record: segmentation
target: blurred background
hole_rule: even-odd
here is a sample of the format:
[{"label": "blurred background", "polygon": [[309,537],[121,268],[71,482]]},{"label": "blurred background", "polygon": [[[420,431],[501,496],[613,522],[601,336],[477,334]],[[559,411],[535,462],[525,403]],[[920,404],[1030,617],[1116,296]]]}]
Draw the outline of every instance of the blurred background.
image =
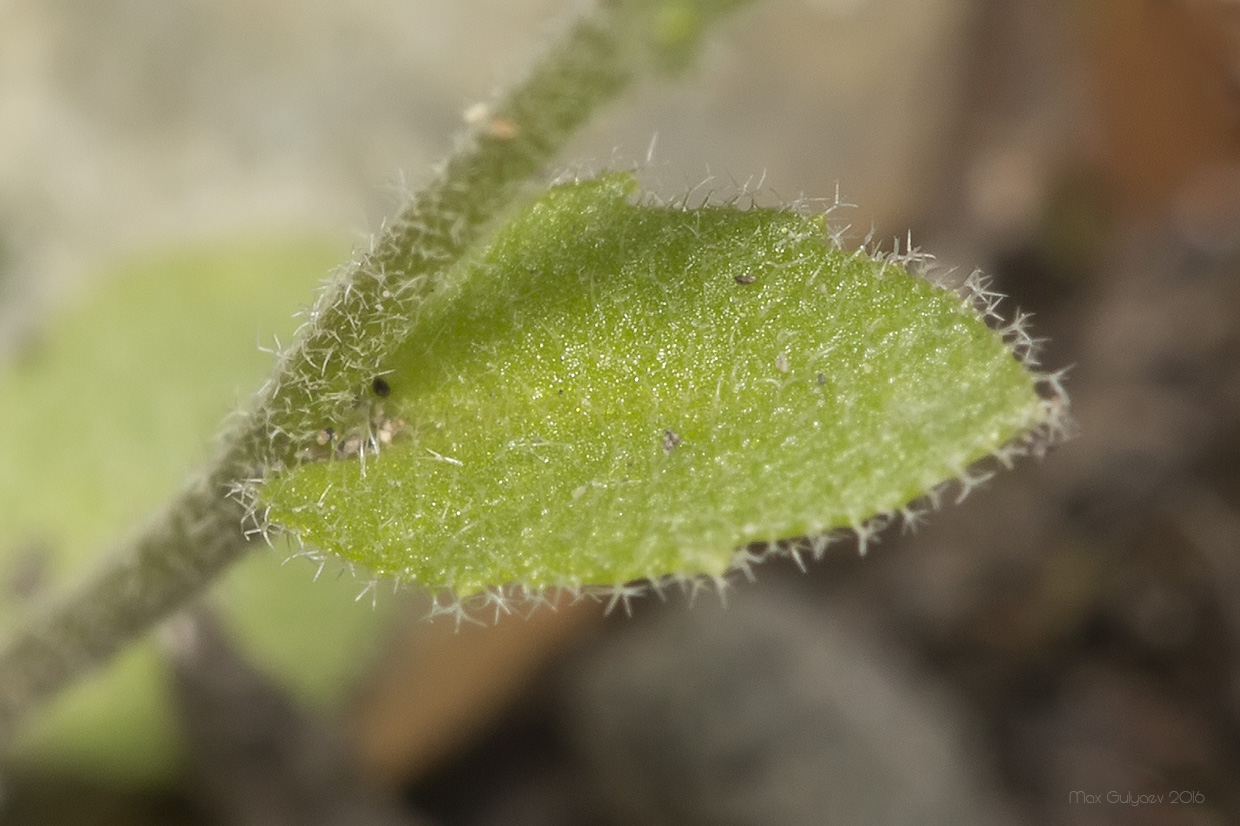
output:
[{"label": "blurred background", "polygon": [[[588,603],[480,627],[424,622],[421,596],[391,601],[365,643],[365,665],[309,706],[204,614],[179,620],[160,634],[166,702],[177,729],[161,770],[109,774],[107,762],[9,759],[0,790],[0,820],[28,824],[787,824],[1223,824],[1240,822],[1240,314],[1240,3],[1216,0],[768,0],[731,19],[685,78],[642,86],[604,113],[561,156],[564,166],[643,158],[657,135],[644,183],[672,197],[705,180],[757,180],[781,198],[841,196],[858,237],[912,237],[947,266],[984,269],[1034,320],[1048,368],[1074,365],[1068,384],[1082,435],[1039,461],[1023,462],[910,536],[889,529],[864,559],[840,545],[807,573],[774,561],[731,591],[726,611],[714,597],[638,601],[630,618]],[[148,249],[227,247],[237,239],[308,237],[345,256],[447,152],[468,108],[521,71],[580,4],[486,0],[0,0],[0,372],[22,359],[56,315]],[[8,589],[30,584],[31,549],[0,548]]]}]

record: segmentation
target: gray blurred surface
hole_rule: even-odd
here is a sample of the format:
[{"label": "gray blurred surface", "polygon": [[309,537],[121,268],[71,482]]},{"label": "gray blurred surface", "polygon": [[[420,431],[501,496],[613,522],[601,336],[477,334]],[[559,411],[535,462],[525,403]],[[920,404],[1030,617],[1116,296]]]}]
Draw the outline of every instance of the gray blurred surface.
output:
[{"label": "gray blurred surface", "polygon": [[726,609],[709,596],[690,610],[679,600],[571,665],[565,690],[568,737],[576,744],[600,794],[616,806],[619,822],[721,826],[869,824],[966,826],[1010,822],[994,801],[985,761],[975,760],[965,734],[971,727],[942,691],[866,627],[863,622],[775,587],[731,592]]},{"label": "gray blurred surface", "polygon": [[[3,0],[0,9],[0,233],[25,294],[47,297],[83,280],[102,256],[153,242],[290,228],[364,234],[395,207],[398,182],[418,183],[448,148],[465,109],[517,74],[582,3],[550,0],[457,2],[453,0],[310,0],[303,2],[216,0]],[[779,195],[833,197],[837,181],[861,225],[915,212],[927,192],[926,163],[940,147],[958,95],[957,60],[973,0],[775,0],[757,5],[730,21],[689,76],[674,83],[645,84],[599,119],[564,153],[563,165],[642,160],[656,135],[656,150],[646,178],[668,195],[678,194],[708,178],[760,180]]]}]

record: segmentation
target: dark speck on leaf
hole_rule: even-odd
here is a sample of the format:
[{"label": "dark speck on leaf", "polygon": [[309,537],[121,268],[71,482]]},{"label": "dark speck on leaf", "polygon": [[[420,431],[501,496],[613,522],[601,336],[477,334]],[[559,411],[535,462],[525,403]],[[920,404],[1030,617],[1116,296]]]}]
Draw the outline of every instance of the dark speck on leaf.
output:
[{"label": "dark speck on leaf", "polygon": [[745,285],[754,283],[756,280],[755,276],[749,274],[735,275],[735,282],[740,285]]},{"label": "dark speck on leaf", "polygon": [[391,392],[391,388],[387,381],[381,377],[376,377],[372,383],[372,389],[375,395],[381,397],[385,397],[389,396]]},{"label": "dark speck on leaf", "polygon": [[816,379],[818,386],[825,386],[826,382],[826,376],[822,373],[818,373]]},{"label": "dark speck on leaf", "polygon": [[682,438],[674,431],[669,429],[664,431],[662,445],[664,452],[670,454],[675,448],[681,444]]}]

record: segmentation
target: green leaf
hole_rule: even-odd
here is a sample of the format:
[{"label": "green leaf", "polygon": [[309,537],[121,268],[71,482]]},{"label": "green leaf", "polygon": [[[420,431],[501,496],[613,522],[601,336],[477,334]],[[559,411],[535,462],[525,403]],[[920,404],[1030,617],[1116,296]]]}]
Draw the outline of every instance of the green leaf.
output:
[{"label": "green leaf", "polygon": [[744,546],[823,534],[898,509],[1050,419],[1032,376],[968,300],[912,275],[896,261],[841,249],[829,240],[822,217],[777,210],[710,207],[688,210],[634,205],[632,177],[613,173],[596,180],[555,188],[498,231],[489,246],[456,269],[447,285],[420,306],[413,333],[360,398],[354,421],[324,422],[323,446],[307,453],[312,460],[266,481],[261,494],[271,520],[312,545],[382,574],[469,597],[507,583],[526,589],[622,584],[637,579],[723,574]]},{"label": "green leaf", "polygon": [[[137,528],[207,458],[218,423],[256,388],[272,359],[256,346],[276,333],[286,338],[295,324],[292,313],[345,252],[343,245],[265,239],[226,245],[202,245],[150,254],[118,265],[89,296],[58,313],[15,361],[0,366],[0,416],[12,434],[0,466],[0,635],[31,608],[24,590],[54,591],[92,566],[97,554]],[[352,580],[313,582],[315,567],[304,564],[279,565],[285,555],[262,548],[232,572],[216,594],[227,624],[239,634],[239,646],[307,703],[331,703],[365,659],[364,644],[384,616],[353,600],[360,588]],[[159,648],[149,643],[131,649],[108,668],[79,683],[31,721],[9,756],[10,764],[136,784],[167,779],[180,768],[180,737],[166,689],[166,668]]]}]

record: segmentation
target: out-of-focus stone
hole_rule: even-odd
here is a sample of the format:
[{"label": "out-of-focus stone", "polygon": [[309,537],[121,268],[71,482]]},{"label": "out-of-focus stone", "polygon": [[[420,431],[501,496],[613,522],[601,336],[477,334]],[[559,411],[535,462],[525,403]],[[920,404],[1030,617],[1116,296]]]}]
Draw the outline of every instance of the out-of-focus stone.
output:
[{"label": "out-of-focus stone", "polygon": [[575,664],[566,680],[566,725],[601,793],[614,807],[619,821],[652,824],[777,824],[792,826],[1004,823],[1006,818],[987,790],[985,771],[970,750],[961,715],[886,648],[838,616],[773,589],[760,587],[737,593],[726,609],[704,604],[687,611],[681,604],[635,623]]}]

